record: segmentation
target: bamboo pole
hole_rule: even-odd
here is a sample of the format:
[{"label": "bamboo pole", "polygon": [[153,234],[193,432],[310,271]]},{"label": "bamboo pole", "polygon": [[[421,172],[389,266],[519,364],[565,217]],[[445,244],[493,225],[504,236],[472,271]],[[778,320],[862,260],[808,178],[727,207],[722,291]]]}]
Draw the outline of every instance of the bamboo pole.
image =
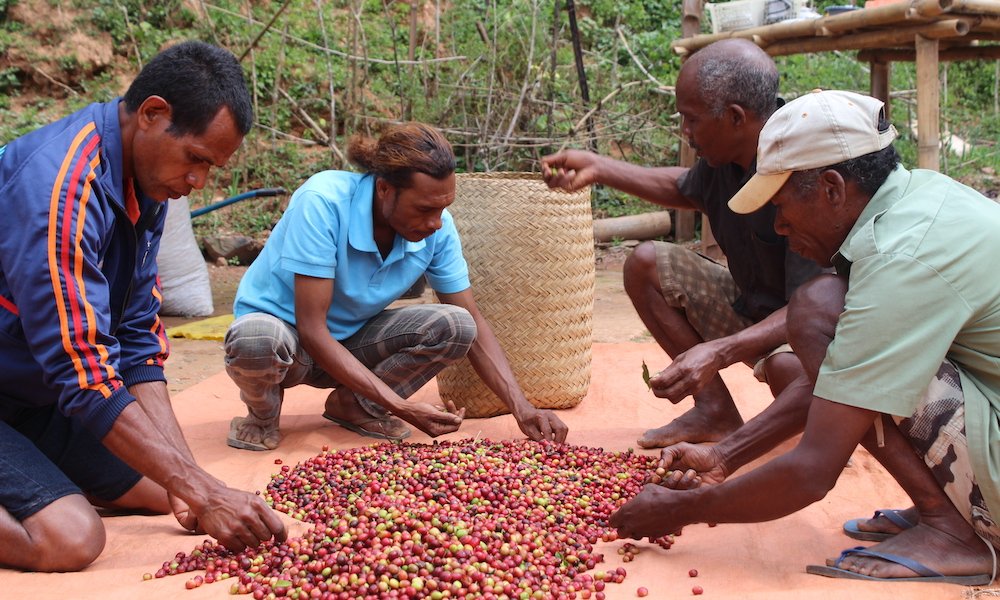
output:
[{"label": "bamboo pole", "polygon": [[1000,4],[995,0],[912,0],[908,9],[911,14],[934,18],[946,13],[954,15],[961,14],[988,15],[1000,15]]},{"label": "bamboo pole", "polygon": [[672,47],[675,53],[685,56],[716,41],[733,37],[749,39],[764,48],[784,40],[822,36],[832,37],[857,29],[887,27],[897,25],[905,27],[921,23],[930,23],[962,17],[976,17],[982,19],[981,24],[974,28],[995,32],[1000,26],[996,24],[1000,16],[1000,3],[996,0],[913,0],[909,2],[902,2],[803,21],[786,21],[742,30],[701,35],[674,40]]},{"label": "bamboo pole", "polygon": [[891,118],[890,113],[890,86],[891,62],[879,56],[870,60],[870,88],[871,96],[883,101],[886,118]]},{"label": "bamboo pole", "polygon": [[[1000,59],[1000,45],[991,45],[989,46],[973,46],[943,49],[939,49],[938,58],[939,62],[948,62],[968,60],[991,60]],[[873,49],[860,51],[857,56],[858,60],[864,62],[913,62],[917,59],[915,50],[905,49]]]},{"label": "bamboo pole", "polygon": [[669,235],[671,228],[671,217],[667,211],[662,210],[654,212],[593,220],[593,232],[595,242],[612,242],[615,238],[620,239],[647,240]]},{"label": "bamboo pole", "polygon": [[[703,13],[702,0],[683,0],[682,7],[682,34],[687,39],[697,35],[701,27],[701,17]],[[677,210],[675,214],[675,221],[674,236],[676,241],[688,241],[694,239],[696,211],[686,210]],[[696,155],[682,135],[681,137],[680,152],[680,166],[691,167],[696,159]],[[702,222],[704,240],[707,224],[704,218]],[[710,230],[707,235],[711,236]]]},{"label": "bamboo pole", "polygon": [[835,35],[855,29],[885,25],[926,21],[932,20],[931,17],[911,11],[909,2],[899,2],[868,9],[856,10],[821,18],[816,21],[816,30],[822,35]]},{"label": "bamboo pole", "polygon": [[1000,15],[1000,3],[995,0],[940,0],[941,6],[948,12],[953,14],[957,13],[987,15]]},{"label": "bamboo pole", "polygon": [[911,10],[908,3],[902,2],[869,9],[858,10],[811,20],[790,20],[741,30],[701,35],[676,40],[671,44],[674,51],[682,56],[693,52],[716,41],[733,37],[751,39],[763,47],[770,43],[792,38],[811,37],[818,35],[832,36],[854,29],[899,24],[909,24],[931,22],[933,18]]},{"label": "bamboo pole", "polygon": [[756,44],[760,39],[766,42],[771,40],[801,37],[809,37],[815,34],[815,21],[788,21],[741,30],[699,35],[691,37],[683,37],[672,42],[672,48],[677,55],[686,56],[709,44],[725,39],[734,38],[743,38],[753,40]]},{"label": "bamboo pole", "polygon": [[767,53],[773,56],[840,50],[856,50],[897,46],[908,46],[913,43],[914,36],[920,35],[928,39],[943,39],[964,36],[970,31],[969,21],[962,19],[949,19],[934,23],[889,30],[881,30],[833,37],[783,41],[763,48]]},{"label": "bamboo pole", "polygon": [[940,113],[939,105],[940,97],[938,60],[939,40],[917,35],[915,42],[917,89],[918,167],[926,169],[939,170],[940,125],[939,123]]},{"label": "bamboo pole", "polygon": [[1000,16],[982,16],[977,18],[978,22],[973,27],[973,31],[1000,32]]},{"label": "bamboo pole", "polygon": [[951,10],[952,0],[912,0],[907,7],[911,14],[917,14],[928,17],[936,17]]}]

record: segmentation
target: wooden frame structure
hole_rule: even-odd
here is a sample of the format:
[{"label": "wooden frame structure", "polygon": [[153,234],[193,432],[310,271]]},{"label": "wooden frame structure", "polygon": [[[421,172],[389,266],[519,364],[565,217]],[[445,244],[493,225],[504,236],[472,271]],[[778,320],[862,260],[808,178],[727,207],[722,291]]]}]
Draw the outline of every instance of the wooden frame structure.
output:
[{"label": "wooden frame structure", "polygon": [[[891,3],[813,19],[795,19],[743,30],[711,34],[690,35],[691,28],[683,30],[684,37],[672,42],[673,51],[684,57],[713,42],[728,38],[743,38],[751,40],[772,56],[778,56],[833,51],[859,50],[857,59],[870,63],[870,94],[884,101],[889,108],[891,62],[915,61],[917,77],[917,111],[918,167],[938,170],[940,165],[940,98],[939,63],[943,61],[1000,59],[1000,0],[900,0]],[[684,20],[700,19],[703,0],[684,0]]]},{"label": "wooden frame structure", "polygon": [[890,64],[895,61],[916,61],[917,75],[918,167],[938,170],[940,144],[939,61],[1000,59],[1000,0],[904,0],[897,2],[814,19],[785,21],[750,29],[716,34],[697,35],[676,40],[671,44],[674,51],[683,56],[720,39],[737,37],[751,40],[772,56],[777,56],[828,51],[859,50],[858,59],[871,65],[871,95],[889,103],[889,84]]}]

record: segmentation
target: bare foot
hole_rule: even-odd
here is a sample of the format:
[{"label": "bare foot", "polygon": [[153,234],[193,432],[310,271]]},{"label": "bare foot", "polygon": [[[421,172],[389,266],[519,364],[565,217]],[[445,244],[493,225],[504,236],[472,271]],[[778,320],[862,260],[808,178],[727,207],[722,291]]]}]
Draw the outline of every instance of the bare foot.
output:
[{"label": "bare foot", "polygon": [[[913,560],[944,575],[963,576],[990,574],[993,568],[992,554],[981,539],[972,535],[966,541],[924,524],[919,524],[912,528],[904,530],[891,538],[868,548],[867,550],[900,556]],[[827,559],[827,565],[873,577],[884,578],[916,577],[920,575],[902,565],[868,556],[847,556],[837,566],[836,559]]]},{"label": "bare foot", "polygon": [[227,443],[231,446],[243,449],[260,450],[272,450],[278,447],[281,437],[279,429],[278,418],[267,420],[258,419],[251,414],[246,417],[234,417],[231,423],[230,434]]},{"label": "bare foot", "polygon": [[742,425],[743,421],[735,407],[730,411],[719,413],[710,412],[697,405],[666,425],[655,429],[646,430],[636,443],[643,448],[658,448],[665,447],[681,442],[699,443],[719,441]]},{"label": "bare foot", "polygon": [[[855,525],[859,531],[878,533],[883,533],[889,535],[897,534],[910,527],[904,527],[894,522],[885,516],[885,511],[879,511],[879,516],[868,519],[856,519]],[[895,512],[907,522],[911,524],[917,524],[919,521],[919,513],[914,506],[904,510],[896,510]]]}]

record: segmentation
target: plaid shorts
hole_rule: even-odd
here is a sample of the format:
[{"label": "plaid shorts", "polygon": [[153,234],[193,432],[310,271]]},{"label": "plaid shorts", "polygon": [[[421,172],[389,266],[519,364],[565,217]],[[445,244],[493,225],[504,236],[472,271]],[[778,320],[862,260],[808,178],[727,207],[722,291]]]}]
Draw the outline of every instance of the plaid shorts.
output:
[{"label": "plaid shorts", "polygon": [[991,516],[972,470],[965,430],[965,401],[958,370],[950,361],[944,361],[929,385],[915,413],[909,418],[895,418],[901,432],[910,439],[912,445],[928,466],[948,497],[977,533],[995,547],[1000,548],[1000,527]]},{"label": "plaid shorts", "polygon": [[[663,295],[668,305],[684,311],[688,321],[703,340],[708,341],[733,335],[754,324],[752,320],[736,312],[732,306],[739,295],[739,291],[727,267],[692,251],[671,243],[654,241],[658,276]],[[748,363],[758,380],[766,381],[763,366],[765,360],[778,353],[792,351],[788,344],[784,344]]]},{"label": "plaid shorts", "polygon": [[[463,308],[445,304],[419,304],[383,311],[368,321],[357,333],[340,343],[402,398],[408,398],[445,367],[465,356],[476,338],[476,327],[472,316]],[[241,398],[257,419],[272,419],[280,414],[285,389],[299,385],[321,388],[336,388],[342,384],[320,368],[301,346],[297,328],[268,313],[249,313],[238,318],[231,324],[224,341],[226,371],[240,389]],[[381,417],[386,411],[373,401],[355,394],[360,405],[372,416]]]}]

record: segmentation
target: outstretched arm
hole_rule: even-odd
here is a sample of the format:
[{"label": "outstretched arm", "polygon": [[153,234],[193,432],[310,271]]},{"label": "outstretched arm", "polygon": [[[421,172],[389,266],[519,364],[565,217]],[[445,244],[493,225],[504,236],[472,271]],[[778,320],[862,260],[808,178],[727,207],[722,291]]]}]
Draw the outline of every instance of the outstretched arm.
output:
[{"label": "outstretched arm", "polygon": [[813,384],[803,375],[786,386],[766,409],[715,445],[680,443],[664,448],[661,454],[660,467],[674,472],[663,480],[665,486],[678,489],[688,489],[703,484],[719,484],[739,468],[769,451],[785,440],[803,430],[812,398]]},{"label": "outstretched arm", "polygon": [[823,498],[834,485],[848,459],[874,422],[875,412],[829,401],[814,397],[803,437],[795,449],[746,474],[717,485],[687,490],[674,490],[655,485],[648,485],[634,498],[612,515],[610,523],[623,537],[659,537],[676,531],[685,525],[698,522],[719,523],[767,521],[787,515]]},{"label": "outstretched arm", "polygon": [[691,209],[699,208],[694,202],[680,193],[677,184],[678,180],[688,169],[679,167],[642,167],[582,150],[566,150],[542,158],[542,177],[550,188],[559,188],[569,191],[576,191],[592,184],[600,184],[617,189],[645,200],[668,208]]},{"label": "outstretched arm", "polygon": [[475,301],[470,287],[463,291],[451,294],[438,294],[439,299],[443,302],[464,308],[472,315],[477,327],[477,336],[468,356],[473,367],[483,381],[508,407],[526,436],[533,440],[553,440],[561,443],[565,441],[568,431],[567,426],[551,411],[537,409],[529,402],[518,384],[508,361],[490,325],[480,312]]}]

